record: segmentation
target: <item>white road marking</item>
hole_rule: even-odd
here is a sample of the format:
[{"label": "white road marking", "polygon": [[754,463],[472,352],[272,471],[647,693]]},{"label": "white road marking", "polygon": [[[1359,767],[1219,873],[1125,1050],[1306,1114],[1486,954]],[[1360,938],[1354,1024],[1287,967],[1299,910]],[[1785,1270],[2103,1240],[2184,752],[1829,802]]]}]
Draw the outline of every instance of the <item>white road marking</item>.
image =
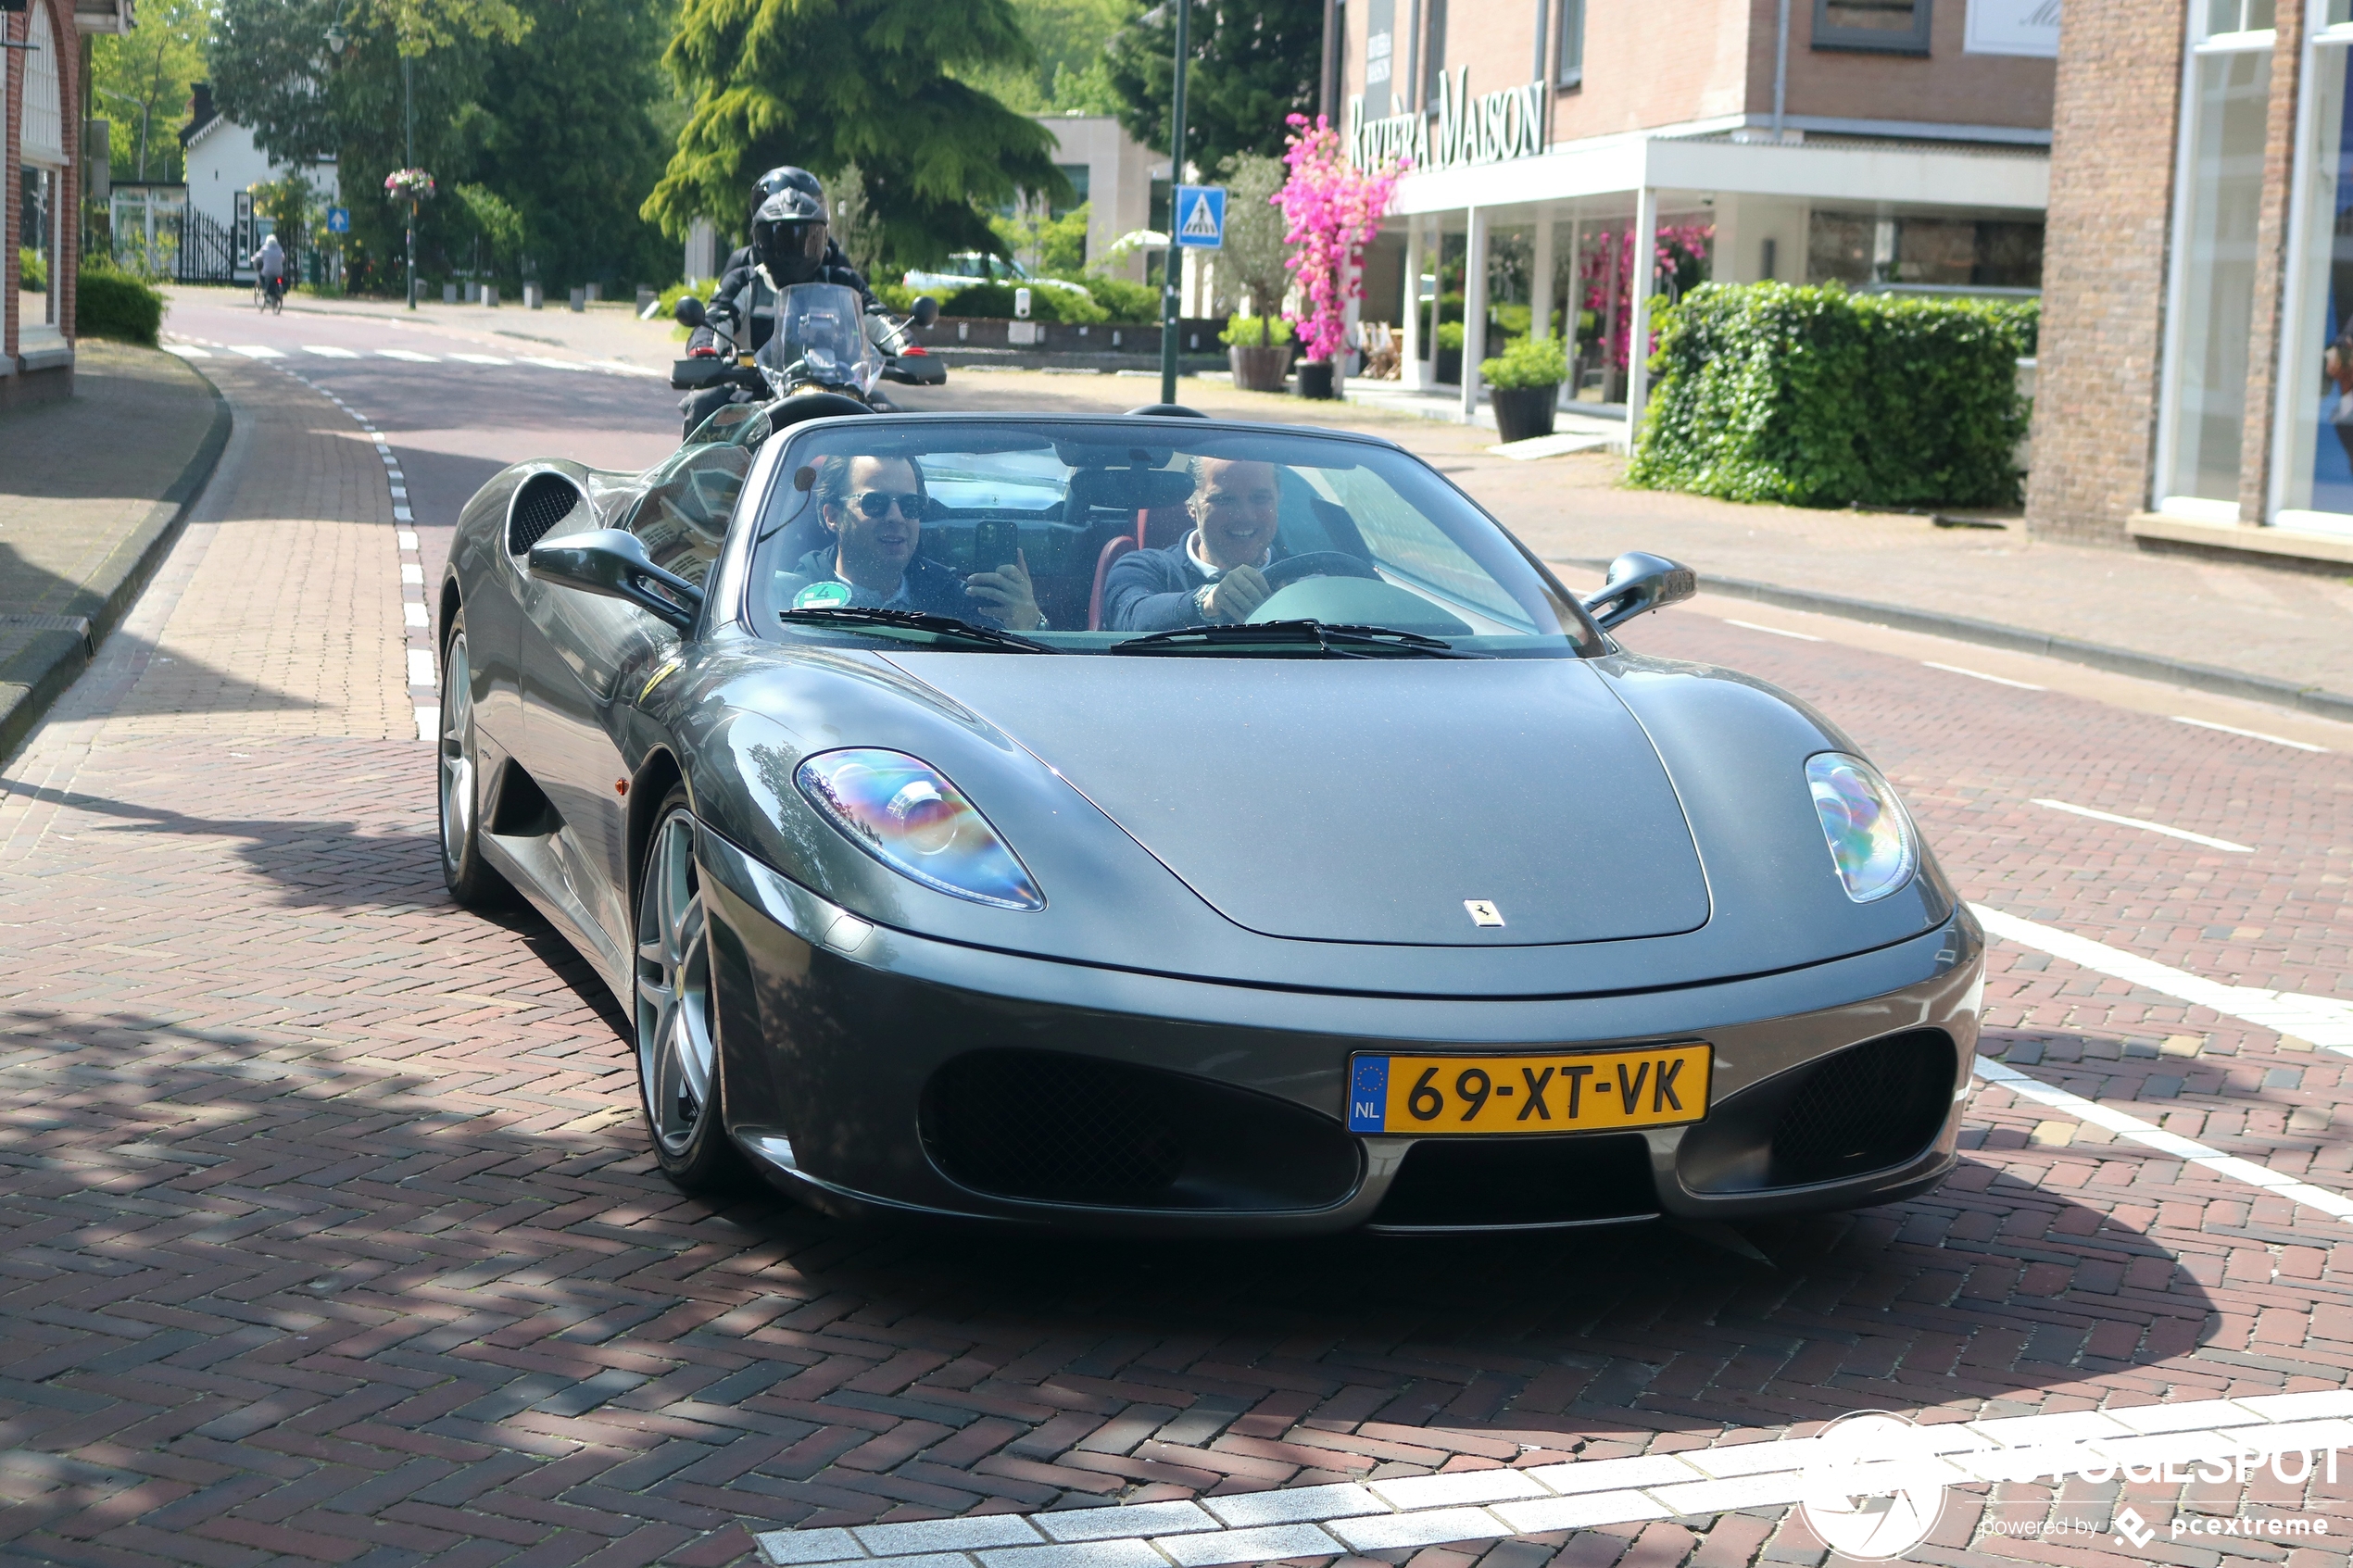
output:
[{"label": "white road marking", "polygon": [[2022,1097],[2060,1110],[2077,1120],[2103,1126],[2122,1137],[2266,1190],[2341,1219],[2353,1218],[2353,1198],[2284,1176],[2262,1166],[2169,1132],[2141,1119],[2043,1084],[2002,1063],[1981,1056],[1975,1060],[1976,1075]]},{"label": "white road marking", "polygon": [[434,656],[428,649],[409,648],[406,653],[409,684],[412,686],[429,686],[436,684]]},{"label": "white road marking", "polygon": [[404,584],[413,586],[422,586],[423,583],[422,565],[411,563],[405,563],[400,566],[400,580]]},{"label": "white road marking", "polygon": [[2049,798],[2034,798],[2032,804],[2086,818],[2152,832],[2229,852],[2254,853],[2252,847],[2145,820],[2106,812]]},{"label": "white road marking", "polygon": [[405,551],[416,551],[420,546],[419,535],[412,530],[409,529],[396,530],[396,547]]},{"label": "white road marking", "polygon": [[2329,748],[2321,746],[2265,733],[2184,716],[2175,715],[2173,721],[2205,729],[2259,740],[2308,752],[2325,753]]},{"label": "white road marking", "polygon": [[[1348,1548],[1479,1540],[1793,1503],[1808,1496],[1808,1468],[1820,1458],[1820,1439],[1790,1437],[1768,1431],[1726,1432],[1710,1448],[1420,1478],[1447,1483],[1487,1481],[1509,1500],[1395,1507],[1378,1495],[1413,1483],[1337,1484],[1206,1498],[1196,1504],[1145,1503],[1069,1512],[973,1516],[905,1524],[767,1531],[753,1537],[769,1563],[959,1568],[1031,1560],[1069,1565],[1174,1564],[1181,1568],[1344,1554]],[[1976,1421],[1920,1429],[1934,1438],[1869,1471],[1873,1491],[2069,1476],[2121,1463],[2196,1465],[2250,1455],[2250,1468],[2277,1455],[2328,1453],[2353,1441],[2353,1390],[2327,1390]]]},{"label": "white road marking", "polygon": [[2047,689],[2041,685],[2003,677],[1962,667],[1924,659],[1925,667],[2023,690],[2040,691]]},{"label": "white road marking", "polygon": [[228,345],[231,351],[249,358],[258,360],[271,360],[283,358],[283,352],[276,348],[260,345]]},{"label": "white road marking", "polygon": [[335,345],[302,345],[304,352],[313,356],[337,359],[355,359],[361,357],[354,351]]},{"label": "white road marking", "polygon": [[584,371],[589,368],[585,364],[542,357],[522,357],[522,363],[546,369],[568,371]]},{"label": "white road marking", "polygon": [[1732,618],[1725,618],[1725,623],[1758,632],[1798,640],[1812,642],[1822,642],[1824,638],[1815,635]]},{"label": "white road marking", "polygon": [[610,373],[646,377],[653,377],[667,380],[670,372],[617,361],[598,362],[590,368]]},{"label": "white road marking", "polygon": [[453,361],[483,366],[504,367],[514,363],[510,359],[497,357],[467,353],[451,353],[447,357]]},{"label": "white road marking", "polygon": [[414,628],[423,628],[429,625],[425,606],[418,601],[404,602],[404,621],[407,626]]},{"label": "white road marking", "polygon": [[2221,984],[2072,934],[1972,903],[1970,909],[1990,935],[2172,997],[2353,1057],[2353,1005],[2331,997]]},{"label": "white road marking", "polygon": [[419,706],[414,709],[418,736],[419,741],[431,742],[438,741],[440,729],[438,705],[429,706]]},{"label": "white road marking", "polygon": [[185,359],[208,359],[213,356],[208,350],[185,344],[166,344],[161,345],[167,352]]},{"label": "white road marking", "polygon": [[409,506],[396,504],[393,509],[396,521],[402,522],[410,522],[414,521],[412,509]]},{"label": "white road marking", "polygon": [[375,350],[378,357],[416,363],[440,363],[437,357],[404,349],[390,348]]}]

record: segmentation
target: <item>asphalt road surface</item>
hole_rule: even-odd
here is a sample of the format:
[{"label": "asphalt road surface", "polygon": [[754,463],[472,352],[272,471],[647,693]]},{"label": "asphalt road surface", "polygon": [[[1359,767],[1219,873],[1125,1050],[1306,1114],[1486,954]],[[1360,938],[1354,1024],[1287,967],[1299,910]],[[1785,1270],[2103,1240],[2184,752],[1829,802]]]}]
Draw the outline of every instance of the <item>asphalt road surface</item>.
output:
[{"label": "asphalt road surface", "polygon": [[[845,1226],[765,1198],[716,1206],[678,1197],[646,1155],[620,1018],[589,974],[533,916],[484,919],[447,903],[434,861],[432,749],[415,738],[433,674],[416,614],[463,495],[503,461],[547,453],[634,467],[672,448],[675,396],[660,381],[400,323],[182,305],[171,326],[236,407],[238,430],[182,545],[125,626],[0,783],[0,1155],[8,1165],[0,1309],[0,1558],[90,1564],[731,1562],[833,1560],[1017,1568],[1290,1559],[1452,1565],[1821,1562],[1772,1443],[1853,1411],[1886,1410],[1945,1427],[1955,1449],[2105,1442],[2138,1466],[2105,1481],[1952,1478],[1914,1562],[2343,1562],[2353,1530],[2352,920],[2353,729],[2083,680],[2060,666],[1742,607],[1659,614],[1626,633],[1639,649],[1734,665],[1813,701],[1887,769],[1947,869],[1996,932],[1962,1169],[1935,1195],[1860,1214],[1705,1230],[1661,1225],[1440,1241],[1118,1245]],[[2295,1420],[2281,1444],[2347,1454],[2210,1481],[2161,1461]],[[1573,810],[1574,781],[1554,781],[1476,809]],[[935,1531],[842,1531],[956,1518]]]}]

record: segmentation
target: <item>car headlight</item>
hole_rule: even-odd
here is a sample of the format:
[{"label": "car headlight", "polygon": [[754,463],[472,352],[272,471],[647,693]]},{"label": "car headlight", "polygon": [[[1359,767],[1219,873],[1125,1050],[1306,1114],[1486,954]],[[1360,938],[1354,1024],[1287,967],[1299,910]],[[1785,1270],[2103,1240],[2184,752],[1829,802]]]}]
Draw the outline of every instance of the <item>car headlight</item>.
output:
[{"label": "car headlight", "polygon": [[1869,762],[1849,755],[1827,751],[1806,759],[1806,780],[1837,874],[1851,899],[1858,903],[1870,902],[1896,892],[1910,880],[1918,865],[1917,841],[1911,822],[1888,783]]},{"label": "car headlight", "polygon": [[1024,866],[986,819],[940,771],[911,755],[884,749],[856,748],[824,753],[805,759],[795,772],[796,784],[805,797],[852,842],[895,871],[937,891],[995,907],[1031,910],[1044,908],[1044,900]]}]

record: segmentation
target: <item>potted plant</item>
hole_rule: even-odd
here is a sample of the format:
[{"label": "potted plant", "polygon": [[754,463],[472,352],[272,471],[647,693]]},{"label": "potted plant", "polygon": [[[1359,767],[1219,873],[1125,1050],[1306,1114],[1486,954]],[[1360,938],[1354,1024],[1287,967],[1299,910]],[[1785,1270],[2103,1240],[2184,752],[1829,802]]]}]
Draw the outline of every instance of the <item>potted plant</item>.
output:
[{"label": "potted plant", "polygon": [[1312,125],[1303,115],[1291,115],[1287,121],[1292,128],[1284,158],[1291,172],[1275,199],[1290,223],[1286,238],[1294,250],[1289,263],[1295,281],[1300,307],[1290,315],[1298,328],[1303,357],[1297,370],[1297,392],[1304,398],[1338,396],[1338,358],[1346,348],[1347,304],[1361,294],[1361,257],[1388,207],[1404,164],[1393,164],[1377,172],[1361,171],[1349,161],[1341,137],[1321,116]]},{"label": "potted plant", "polygon": [[1558,390],[1568,370],[1565,352],[1556,339],[1528,336],[1512,341],[1502,355],[1480,361],[1479,371],[1488,387],[1500,441],[1508,443],[1553,434]]},{"label": "potted plant", "polygon": [[1459,321],[1441,321],[1436,328],[1436,347],[1433,369],[1435,381],[1442,385],[1459,385],[1466,334],[1463,323]]},{"label": "potted plant", "polygon": [[1250,317],[1237,315],[1230,318],[1219,339],[1227,346],[1235,387],[1256,392],[1281,392],[1290,358],[1293,332],[1290,322],[1281,317],[1262,315]]}]

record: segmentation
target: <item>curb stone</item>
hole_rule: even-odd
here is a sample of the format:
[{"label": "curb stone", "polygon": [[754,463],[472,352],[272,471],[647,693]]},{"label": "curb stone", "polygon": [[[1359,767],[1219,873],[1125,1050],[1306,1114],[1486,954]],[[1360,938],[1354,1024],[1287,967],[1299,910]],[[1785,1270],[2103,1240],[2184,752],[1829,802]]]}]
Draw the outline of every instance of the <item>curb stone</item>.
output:
[{"label": "curb stone", "polygon": [[131,608],[179,538],[195,501],[208,483],[227,443],[234,420],[229,404],[217,386],[198,371],[198,379],[214,402],[209,425],[190,459],[141,521],[121,539],[58,615],[39,618],[57,624],[43,626],[26,646],[0,664],[0,688],[19,687],[13,694],[0,695],[0,763],[7,762],[54,703],[94,657],[97,648]]},{"label": "curb stone", "polygon": [[[2353,721],[2353,696],[2271,678],[1958,616],[1704,573],[1699,580],[1702,591],[2049,658],[2121,674],[2287,708],[2342,721]],[[1605,572],[1610,562],[1598,558],[1547,558],[1551,563]]]}]

